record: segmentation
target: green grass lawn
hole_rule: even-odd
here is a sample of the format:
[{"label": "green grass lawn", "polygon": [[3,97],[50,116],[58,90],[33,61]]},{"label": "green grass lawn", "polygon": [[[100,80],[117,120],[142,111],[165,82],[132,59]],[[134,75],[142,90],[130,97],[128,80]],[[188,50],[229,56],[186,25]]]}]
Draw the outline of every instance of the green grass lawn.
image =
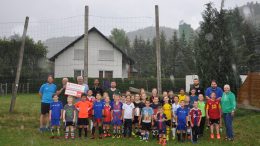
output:
[{"label": "green grass lawn", "polygon": [[[139,145],[146,146],[158,145],[156,140],[151,140],[146,143],[134,138],[130,139],[116,139],[108,138],[100,140],[99,139],[93,140],[87,139],[89,140],[81,140],[77,139],[73,141],[74,140],[54,139],[50,139],[50,133],[45,133],[41,134],[38,130],[39,123],[40,103],[40,98],[35,94],[24,94],[17,97],[15,109],[14,113],[8,113],[10,102],[10,95],[5,97],[0,96],[0,146],[16,145],[17,146],[42,145],[55,145],[59,146],[72,145],[111,146],[128,146]],[[209,135],[207,130],[203,138],[199,139],[198,145],[207,145],[211,146],[218,145],[225,145],[260,146],[260,113],[252,111],[239,109],[236,113],[234,121],[235,141],[231,142],[224,141],[223,138],[225,134],[223,132],[221,140],[209,140]],[[170,141],[167,145],[194,145],[190,142],[182,143],[178,143],[175,141]]]}]

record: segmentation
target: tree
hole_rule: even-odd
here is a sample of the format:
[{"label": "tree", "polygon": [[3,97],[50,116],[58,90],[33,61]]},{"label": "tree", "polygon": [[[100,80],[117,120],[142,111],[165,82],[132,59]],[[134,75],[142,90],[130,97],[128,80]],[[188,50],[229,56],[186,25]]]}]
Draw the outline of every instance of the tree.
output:
[{"label": "tree", "polygon": [[[34,42],[34,40],[28,37],[27,36],[25,43],[25,47],[23,65],[21,72],[21,79],[26,78],[39,78],[43,74],[49,73],[48,66],[46,66],[46,58],[47,50],[45,46],[40,42]],[[21,42],[21,37],[17,35],[15,35],[8,38],[0,39],[0,61],[1,65],[0,72],[1,77],[6,80],[10,82],[14,82],[15,74],[17,67],[19,49]]]},{"label": "tree", "polygon": [[201,22],[200,26],[201,30],[199,33],[198,37],[195,42],[195,46],[196,46],[195,50],[196,64],[198,74],[201,79],[203,87],[209,85],[211,80],[214,79],[218,81],[219,86],[223,87],[224,84],[230,84],[233,90],[236,91],[240,84],[239,74],[237,71],[237,67],[235,53],[235,48],[232,42],[232,36],[228,28],[229,23],[227,15],[227,11],[222,9],[218,13],[217,9],[212,7],[212,3],[208,3],[206,6],[206,10],[202,13],[203,18],[203,22]]},{"label": "tree", "polygon": [[123,29],[119,29],[115,28],[111,31],[111,35],[109,37],[110,40],[115,43],[118,47],[122,49],[127,53],[131,54],[130,46],[130,42],[128,37],[127,37],[126,33]]}]

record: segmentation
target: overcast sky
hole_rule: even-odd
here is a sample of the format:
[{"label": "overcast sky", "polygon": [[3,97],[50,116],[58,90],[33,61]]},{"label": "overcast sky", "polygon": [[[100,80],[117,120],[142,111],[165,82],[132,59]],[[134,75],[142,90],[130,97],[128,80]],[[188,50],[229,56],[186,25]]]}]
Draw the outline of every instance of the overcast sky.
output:
[{"label": "overcast sky", "polygon": [[[187,23],[191,24],[194,29],[198,28],[199,24],[198,22],[202,20],[201,13],[205,8],[204,4],[209,2],[210,0],[0,0],[0,23],[5,22],[11,22],[24,21],[25,16],[29,16],[31,21],[37,21],[45,19],[50,19],[65,18],[73,16],[84,15],[84,7],[86,4],[89,5],[90,15],[108,17],[142,17],[140,16],[154,17],[154,5],[157,4],[159,5],[160,17],[160,25],[174,28],[178,28],[178,25],[181,20],[183,20]],[[229,0],[225,0],[225,8],[232,8],[236,6],[240,6],[252,1],[252,0]],[[140,20],[140,24],[149,23],[154,23],[154,19],[142,20],[137,19],[136,26]],[[214,5],[219,8],[222,0],[212,0],[210,1],[214,1]],[[254,0],[260,2],[260,0]],[[107,21],[102,23],[108,23]]]}]

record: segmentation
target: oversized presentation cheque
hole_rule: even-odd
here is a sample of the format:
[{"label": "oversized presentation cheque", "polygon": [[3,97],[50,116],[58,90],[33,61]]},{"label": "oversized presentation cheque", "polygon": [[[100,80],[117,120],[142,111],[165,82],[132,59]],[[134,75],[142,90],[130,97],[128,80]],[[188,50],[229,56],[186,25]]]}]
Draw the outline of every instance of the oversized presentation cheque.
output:
[{"label": "oversized presentation cheque", "polygon": [[85,86],[73,83],[68,82],[66,85],[65,95],[69,95],[77,97],[81,97],[82,93],[84,93],[85,89]]}]

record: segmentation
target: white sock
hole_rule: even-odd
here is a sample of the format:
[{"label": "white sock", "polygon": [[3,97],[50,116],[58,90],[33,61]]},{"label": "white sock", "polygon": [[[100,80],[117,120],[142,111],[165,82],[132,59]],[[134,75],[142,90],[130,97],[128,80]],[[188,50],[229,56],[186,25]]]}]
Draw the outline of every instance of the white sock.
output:
[{"label": "white sock", "polygon": [[176,133],[176,128],[172,128],[172,136],[175,137]]}]

